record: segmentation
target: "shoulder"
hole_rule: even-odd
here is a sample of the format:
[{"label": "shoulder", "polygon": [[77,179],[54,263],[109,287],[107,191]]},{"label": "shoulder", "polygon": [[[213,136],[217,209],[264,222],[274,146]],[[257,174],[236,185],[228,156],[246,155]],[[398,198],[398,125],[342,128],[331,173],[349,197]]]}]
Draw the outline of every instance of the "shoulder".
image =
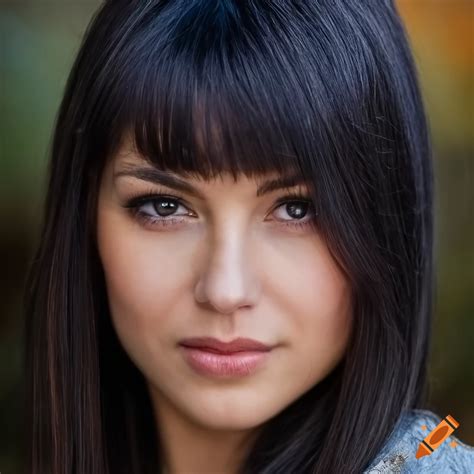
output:
[{"label": "shoulder", "polygon": [[429,410],[413,409],[403,413],[389,438],[380,452],[365,472],[370,474],[381,473],[430,473],[435,472],[468,474],[474,472],[474,448],[464,443],[454,436],[455,432],[451,435],[429,455],[417,459],[415,455],[421,442],[443,419]]}]

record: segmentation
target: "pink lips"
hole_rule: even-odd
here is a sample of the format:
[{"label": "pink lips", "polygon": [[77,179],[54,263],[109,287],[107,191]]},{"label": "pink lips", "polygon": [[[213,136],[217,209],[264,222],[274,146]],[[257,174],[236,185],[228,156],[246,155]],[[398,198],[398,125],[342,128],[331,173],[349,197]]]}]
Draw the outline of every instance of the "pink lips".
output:
[{"label": "pink lips", "polygon": [[185,358],[188,363],[198,374],[224,377],[227,376],[242,376],[251,374],[261,366],[268,357],[272,347],[251,339],[240,338],[227,343],[211,338],[195,338],[181,341],[180,344],[183,348]]},{"label": "pink lips", "polygon": [[215,352],[226,353],[231,353],[241,351],[267,351],[271,349],[271,347],[253,339],[243,338],[238,338],[229,342],[224,342],[214,338],[208,337],[200,337],[196,338],[191,338],[180,341],[180,344],[189,347],[213,349]]}]

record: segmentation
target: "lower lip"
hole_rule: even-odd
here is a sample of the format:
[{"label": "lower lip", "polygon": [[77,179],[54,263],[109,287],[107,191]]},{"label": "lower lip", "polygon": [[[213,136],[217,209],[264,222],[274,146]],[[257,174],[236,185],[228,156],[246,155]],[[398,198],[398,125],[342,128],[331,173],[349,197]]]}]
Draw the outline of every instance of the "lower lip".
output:
[{"label": "lower lip", "polygon": [[200,374],[208,376],[230,377],[240,377],[252,374],[263,364],[268,357],[270,351],[253,351],[237,352],[230,354],[220,354],[207,351],[203,349],[181,346],[186,360],[190,367]]}]

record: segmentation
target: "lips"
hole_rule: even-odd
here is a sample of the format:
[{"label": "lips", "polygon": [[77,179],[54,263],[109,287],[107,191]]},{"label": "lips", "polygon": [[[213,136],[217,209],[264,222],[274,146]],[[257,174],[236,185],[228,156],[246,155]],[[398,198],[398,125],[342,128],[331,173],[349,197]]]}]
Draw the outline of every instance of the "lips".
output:
[{"label": "lips", "polygon": [[224,342],[214,338],[206,337],[200,337],[196,338],[191,338],[180,341],[180,345],[191,348],[196,348],[219,354],[231,354],[239,352],[266,352],[271,351],[272,347],[263,343],[262,342],[247,338],[238,338],[229,342]]},{"label": "lips", "polygon": [[246,351],[234,352],[229,354],[215,353],[197,348],[182,346],[182,354],[189,367],[201,376],[216,378],[237,378],[249,376],[264,368],[270,356],[271,351]]}]

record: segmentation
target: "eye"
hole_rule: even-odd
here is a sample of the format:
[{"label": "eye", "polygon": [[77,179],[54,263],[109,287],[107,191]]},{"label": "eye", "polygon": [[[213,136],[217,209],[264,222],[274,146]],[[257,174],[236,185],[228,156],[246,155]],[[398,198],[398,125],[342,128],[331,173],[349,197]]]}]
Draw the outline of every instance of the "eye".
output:
[{"label": "eye", "polygon": [[[280,204],[273,212],[277,217],[278,224],[294,229],[301,229],[309,226],[316,220],[316,214],[312,202],[308,196],[297,194],[290,194],[278,199],[276,204]],[[284,216],[290,216],[288,218]]]},{"label": "eye", "polygon": [[[307,215],[310,204],[309,202],[292,200],[285,203],[279,206],[275,211],[280,211],[279,214],[280,214],[279,219],[284,220],[301,220]],[[291,218],[288,219],[284,217],[285,214]]]},{"label": "eye", "polygon": [[[185,222],[187,216],[195,216],[185,205],[180,197],[176,196],[169,196],[162,194],[158,194],[154,191],[134,197],[131,197],[123,207],[128,208],[134,218],[146,227],[149,226],[153,227],[158,226],[175,226]],[[186,210],[180,214],[176,214],[180,208]]]},{"label": "eye", "polygon": [[[158,226],[175,226],[186,223],[188,217],[197,217],[184,203],[182,198],[178,196],[170,196],[153,192],[146,194],[130,198],[123,207],[129,209],[133,216],[135,218],[145,226],[155,227]],[[280,225],[293,228],[300,228],[310,225],[315,217],[314,213],[309,211],[312,207],[312,203],[308,197],[295,194],[291,194],[280,198],[276,201],[276,205],[270,215],[276,216],[275,221]]]},{"label": "eye", "polygon": [[[180,207],[186,209],[184,205],[180,203],[179,199],[163,196],[161,197],[157,197],[151,200],[146,201],[144,205],[140,207],[144,213],[152,216],[154,212],[160,217],[166,218],[173,215],[175,216],[177,211]],[[180,215],[189,215],[189,211],[185,213]]]}]

